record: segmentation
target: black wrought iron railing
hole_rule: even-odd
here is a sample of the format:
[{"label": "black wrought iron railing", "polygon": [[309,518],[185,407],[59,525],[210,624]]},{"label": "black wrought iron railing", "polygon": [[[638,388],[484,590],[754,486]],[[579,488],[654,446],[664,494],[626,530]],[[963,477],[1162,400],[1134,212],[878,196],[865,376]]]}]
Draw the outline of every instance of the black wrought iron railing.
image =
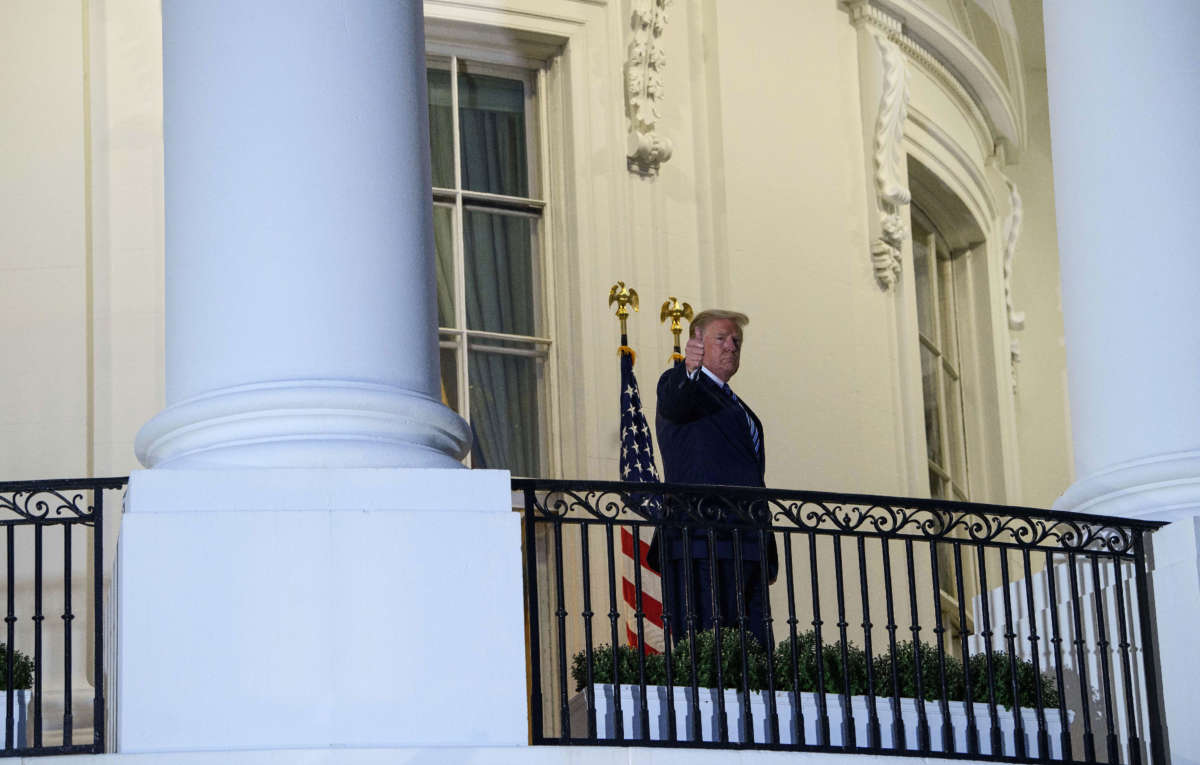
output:
[{"label": "black wrought iron railing", "polygon": [[0,654],[0,696],[4,701],[2,756],[17,756],[104,752],[105,744],[103,525],[105,500],[119,504],[126,477],[9,482],[0,482],[0,526],[3,530],[3,566],[5,607],[4,650]]},{"label": "black wrought iron railing", "polygon": [[1155,642],[1145,560],[1146,535],[1162,524],[1013,507],[860,495],[675,485],[521,479],[512,488],[523,497],[529,651],[531,740],[536,744],[740,747],[1043,762],[1165,763]]}]

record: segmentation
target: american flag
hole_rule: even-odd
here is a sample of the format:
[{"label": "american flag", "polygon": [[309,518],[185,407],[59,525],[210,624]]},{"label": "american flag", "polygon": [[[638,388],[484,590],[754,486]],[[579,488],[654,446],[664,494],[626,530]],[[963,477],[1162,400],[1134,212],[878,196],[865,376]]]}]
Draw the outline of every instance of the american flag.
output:
[{"label": "american flag", "polygon": [[[645,651],[661,652],[664,648],[661,595],[661,577],[645,563],[652,535],[651,529],[638,527],[640,538],[635,541],[633,530],[624,526],[620,528],[622,559],[622,580],[623,599],[628,607],[625,611],[626,636],[630,646],[638,647],[638,636],[636,616],[638,601],[635,566],[641,566],[641,590]],[[634,374],[632,353],[624,349],[621,355],[620,433],[621,439],[620,469],[622,480],[628,482],[658,482],[655,464],[652,436],[643,412],[638,385]],[[642,503],[641,508],[653,510],[657,504],[657,499],[633,495],[630,500]]]}]

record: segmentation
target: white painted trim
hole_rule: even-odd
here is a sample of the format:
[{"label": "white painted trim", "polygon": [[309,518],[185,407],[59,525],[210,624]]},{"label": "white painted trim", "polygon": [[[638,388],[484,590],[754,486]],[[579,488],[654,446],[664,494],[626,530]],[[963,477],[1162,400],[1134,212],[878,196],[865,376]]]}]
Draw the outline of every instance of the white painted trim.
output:
[{"label": "white painted trim", "polygon": [[968,208],[986,234],[990,234],[988,224],[998,217],[998,206],[985,174],[985,169],[971,159],[967,151],[953,140],[918,104],[910,104],[909,119],[905,129],[905,136],[908,152],[936,173],[959,197]]},{"label": "white painted trim", "polygon": [[[470,0],[425,0],[427,52],[528,68],[538,72],[538,85],[543,87],[539,127],[547,138],[541,171],[546,182],[543,252],[550,256],[544,266],[548,323],[556,328],[547,368],[556,409],[550,416],[551,475],[596,475],[589,458],[591,444],[597,443],[609,399],[604,394],[608,365],[585,355],[586,339],[611,328],[603,309],[593,307],[586,296],[607,294],[610,272],[618,268],[625,248],[613,237],[621,233],[626,190],[612,173],[620,155],[610,164],[595,147],[622,144],[626,130],[620,78],[611,78],[611,98],[597,101],[592,71],[619,71],[624,52],[621,9],[603,0],[513,0],[501,8]],[[507,57],[496,51],[508,47]]]},{"label": "white painted trim", "polygon": [[1007,86],[984,55],[954,27],[918,0],[869,0],[872,4],[902,22],[905,36],[911,38],[930,53],[962,86],[984,115],[989,130],[995,140],[1005,142],[1007,155],[1015,162],[1026,144],[1025,124],[1017,108],[1017,103]]},{"label": "white painted trim", "polygon": [[[986,244],[984,250],[966,257],[985,258],[985,263],[974,263],[970,268],[972,280],[986,279],[985,292],[973,287],[970,298],[980,319],[986,314],[987,320],[983,328],[973,322],[971,332],[977,337],[990,328],[990,348],[979,348],[962,362],[969,363],[983,406],[994,407],[994,414],[979,409],[973,427],[974,437],[968,432],[968,454],[982,456],[989,468],[984,474],[971,470],[971,500],[1010,503],[1020,502],[1019,463],[1016,417],[1008,371],[1010,340],[1003,295],[1002,243],[998,237],[1003,225],[995,195],[996,184],[989,181],[990,169],[979,165],[923,112],[919,102],[911,105],[905,130],[906,153],[933,172],[966,207]],[[908,310],[897,317],[901,364],[901,385],[915,390],[901,393],[907,410],[899,414],[902,422],[923,423],[916,327],[915,289],[902,291]],[[912,459],[909,467],[918,486],[927,486],[927,477],[914,474],[924,468],[924,461]],[[905,259],[912,263],[911,239],[905,242]],[[924,453],[924,430],[914,435]]]}]

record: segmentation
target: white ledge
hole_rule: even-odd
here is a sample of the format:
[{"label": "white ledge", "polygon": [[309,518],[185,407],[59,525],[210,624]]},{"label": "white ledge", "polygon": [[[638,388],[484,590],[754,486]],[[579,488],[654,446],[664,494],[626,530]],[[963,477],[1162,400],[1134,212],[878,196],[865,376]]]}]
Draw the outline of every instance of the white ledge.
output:
[{"label": "white ledge", "polygon": [[[149,763],[169,765],[443,765],[473,764],[562,765],[918,765],[922,763],[941,765],[952,762],[973,763],[979,761],[830,753],[764,751],[728,749],[546,746],[506,747],[463,746],[359,749],[342,748],[257,751],[207,751],[137,754],[87,755],[88,765],[145,765]],[[79,765],[80,755],[29,758],[20,762],[34,762],[38,765]]]}]

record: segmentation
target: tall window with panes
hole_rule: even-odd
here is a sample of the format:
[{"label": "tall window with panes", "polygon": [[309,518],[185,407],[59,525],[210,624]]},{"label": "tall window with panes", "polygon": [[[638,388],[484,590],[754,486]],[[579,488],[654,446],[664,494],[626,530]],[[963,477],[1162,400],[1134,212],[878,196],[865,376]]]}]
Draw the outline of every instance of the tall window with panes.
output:
[{"label": "tall window with panes", "polygon": [[519,476],[540,476],[547,470],[548,363],[552,346],[544,304],[542,245],[545,216],[534,73],[451,58],[429,60],[428,77],[442,394],[446,403],[470,423],[473,441],[467,464],[481,468],[504,468]]},{"label": "tall window with panes", "polygon": [[[914,201],[911,214],[914,281],[916,295],[930,497],[958,501],[970,501],[968,452],[965,427],[964,370],[960,328],[961,312],[966,309],[959,298],[964,253],[951,253],[944,238]],[[972,628],[970,600],[975,590],[976,561],[956,551],[952,542],[937,545],[940,598],[944,619],[954,636]],[[965,607],[960,618],[960,600],[966,600]],[[959,581],[962,585],[963,599],[959,593]],[[958,649],[951,640],[952,650]]]}]

